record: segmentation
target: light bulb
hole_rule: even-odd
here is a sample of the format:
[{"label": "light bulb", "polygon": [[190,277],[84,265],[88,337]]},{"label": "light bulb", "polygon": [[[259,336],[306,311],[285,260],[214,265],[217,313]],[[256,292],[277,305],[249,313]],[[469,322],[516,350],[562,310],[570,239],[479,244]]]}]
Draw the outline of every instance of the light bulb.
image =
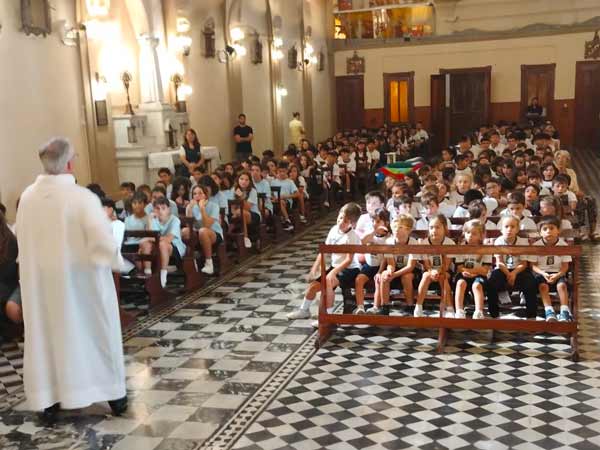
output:
[{"label": "light bulb", "polygon": [[235,44],[233,46],[238,56],[244,56],[247,54],[247,50],[246,49],[243,45]]},{"label": "light bulb", "polygon": [[275,37],[273,40],[273,45],[275,48],[279,48],[283,46],[283,39],[280,37]]},{"label": "light bulb", "polygon": [[231,29],[230,33],[232,41],[236,42],[240,41],[244,39],[245,35],[242,29],[238,27],[234,27],[236,28]]},{"label": "light bulb", "polygon": [[275,50],[272,55],[274,60],[279,60],[283,59],[284,55],[282,51],[280,50]]}]

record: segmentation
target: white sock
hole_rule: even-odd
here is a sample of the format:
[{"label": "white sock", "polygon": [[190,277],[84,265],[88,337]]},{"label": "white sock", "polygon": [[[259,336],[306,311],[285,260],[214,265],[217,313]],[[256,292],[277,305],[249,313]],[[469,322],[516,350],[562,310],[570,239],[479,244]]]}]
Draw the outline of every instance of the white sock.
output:
[{"label": "white sock", "polygon": [[329,308],[326,309],[327,313],[328,314],[332,314],[334,309],[333,307]]},{"label": "white sock", "polygon": [[153,274],[152,273],[152,269],[150,268],[144,268],[144,274],[149,275]]},{"label": "white sock", "polygon": [[167,270],[165,269],[161,269],[160,272],[160,278],[161,284],[164,288],[166,286],[167,278]]},{"label": "white sock", "polygon": [[205,263],[210,264],[212,264],[213,260],[212,262],[212,257],[207,257],[209,258],[205,258]]},{"label": "white sock", "polygon": [[309,310],[312,303],[312,300],[310,300],[305,297],[304,297],[303,301],[300,307],[301,311],[302,310],[308,311]]},{"label": "white sock", "polygon": [[357,309],[359,309],[360,311],[360,309],[364,310],[364,305],[357,305]]},{"label": "white sock", "polygon": [[551,311],[549,312],[554,312],[554,310],[552,306],[546,306],[545,309],[546,312]]},{"label": "white sock", "polygon": [[415,306],[414,310],[418,312],[421,312],[423,310],[422,305],[418,304],[415,304]]},{"label": "white sock", "polygon": [[560,308],[561,313],[562,311],[566,311],[570,313],[571,313],[570,309],[568,305],[561,305]]}]

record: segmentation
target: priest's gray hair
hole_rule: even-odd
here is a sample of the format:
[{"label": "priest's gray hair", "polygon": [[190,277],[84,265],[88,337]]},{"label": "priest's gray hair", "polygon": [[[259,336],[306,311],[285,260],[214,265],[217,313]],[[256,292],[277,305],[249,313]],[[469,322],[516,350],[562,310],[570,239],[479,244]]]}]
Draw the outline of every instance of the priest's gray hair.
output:
[{"label": "priest's gray hair", "polygon": [[67,164],[75,155],[74,149],[68,139],[61,137],[56,137],[51,139],[39,149],[39,156],[44,169],[45,173],[51,175],[58,175],[66,172]]}]

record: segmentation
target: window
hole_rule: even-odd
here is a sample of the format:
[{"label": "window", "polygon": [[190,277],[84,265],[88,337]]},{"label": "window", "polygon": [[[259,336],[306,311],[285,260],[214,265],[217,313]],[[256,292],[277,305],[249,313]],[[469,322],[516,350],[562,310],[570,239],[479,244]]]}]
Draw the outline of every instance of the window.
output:
[{"label": "window", "polygon": [[384,99],[385,103],[384,110],[386,123],[390,124],[411,123],[414,119],[414,72],[384,74]]}]

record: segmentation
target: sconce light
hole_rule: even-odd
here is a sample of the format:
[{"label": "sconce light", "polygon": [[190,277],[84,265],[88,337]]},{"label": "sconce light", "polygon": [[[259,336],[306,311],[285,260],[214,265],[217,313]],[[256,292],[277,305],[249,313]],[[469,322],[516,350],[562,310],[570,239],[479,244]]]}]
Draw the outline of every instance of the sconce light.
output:
[{"label": "sconce light", "polygon": [[107,96],[106,78],[104,76],[100,76],[97,71],[93,80],[92,81],[92,96],[94,100],[94,104],[96,116],[96,122],[97,126],[107,126],[108,124]]},{"label": "sconce light", "polygon": [[190,31],[191,27],[190,21],[187,18],[183,17],[177,17],[176,22],[176,31],[179,33],[187,33]]},{"label": "sconce light", "polygon": [[[125,88],[127,97],[127,105],[125,109],[125,114],[131,115],[135,115],[131,104],[129,91],[131,80],[132,82],[132,76],[128,71],[124,71],[121,76],[121,79]],[[132,123],[132,125],[135,130],[135,127]]]},{"label": "sconce light", "polygon": [[100,16],[104,16],[108,15],[110,8],[110,0],[86,0],[86,6],[88,15],[93,17]]},{"label": "sconce light", "polygon": [[66,20],[60,20],[57,24],[58,29],[60,38],[62,43],[67,46],[76,46],[78,38],[78,29],[74,27],[67,24]]},{"label": "sconce light", "polygon": [[245,38],[245,35],[242,29],[238,27],[233,27],[230,31],[231,40],[235,43],[239,42]]},{"label": "sconce light", "polygon": [[240,56],[245,56],[247,53],[247,51],[245,47],[241,44],[233,44],[232,46],[234,49],[236,54]]},{"label": "sconce light", "polygon": [[272,54],[272,58],[277,61],[283,59],[284,55],[282,51],[278,49],[275,49]]},{"label": "sconce light", "polygon": [[297,68],[298,64],[298,52],[296,48],[295,43],[288,51],[288,68],[293,69]]},{"label": "sconce light", "polygon": [[286,88],[281,85],[276,88],[276,92],[278,97],[284,97],[288,95],[288,92]]},{"label": "sconce light", "polygon": [[192,42],[192,38],[191,37],[186,35],[179,34],[175,36],[176,44],[176,45],[179,51],[185,56],[189,56],[191,49]]},{"label": "sconce light", "polygon": [[220,63],[226,63],[235,59],[237,55],[236,50],[233,46],[227,44],[224,50],[219,50],[217,53],[217,57]]}]

